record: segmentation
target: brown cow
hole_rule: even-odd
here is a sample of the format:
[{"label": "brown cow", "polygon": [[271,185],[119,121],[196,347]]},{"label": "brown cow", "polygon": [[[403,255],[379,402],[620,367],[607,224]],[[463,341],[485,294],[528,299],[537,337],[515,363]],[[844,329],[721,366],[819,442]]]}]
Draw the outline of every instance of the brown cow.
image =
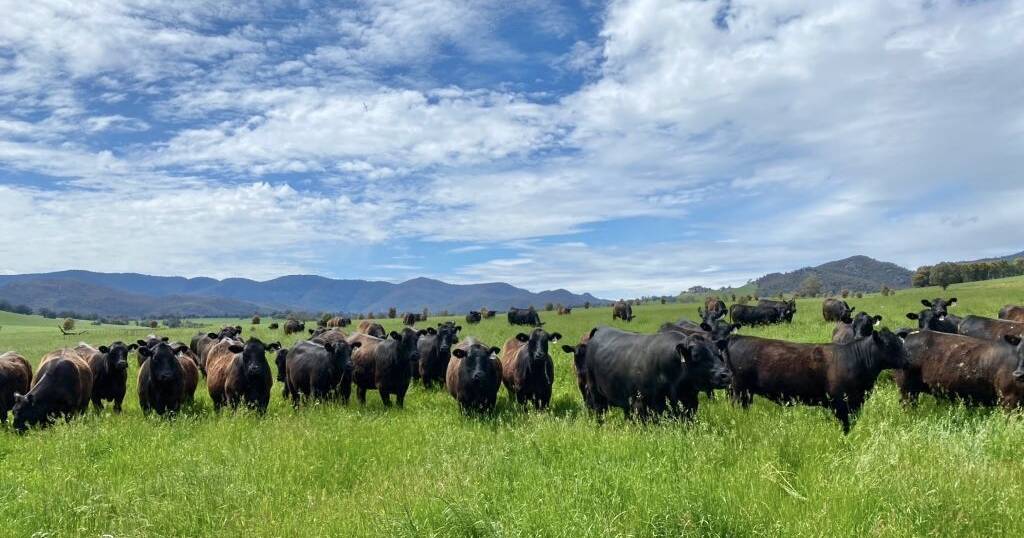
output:
[{"label": "brown cow", "polygon": [[874,386],[878,376],[883,369],[899,369],[907,367],[906,352],[901,338],[886,329],[847,344],[804,344],[746,336],[731,336],[728,347],[729,363],[732,374],[731,396],[746,409],[756,394],[781,404],[793,402],[830,408],[841,423],[845,432],[850,432],[850,415],[856,415]]},{"label": "brown cow", "polygon": [[459,404],[465,414],[475,411],[490,412],[494,410],[502,377],[502,367],[497,355],[501,350],[496,347],[489,347],[474,337],[469,337],[455,345],[452,351],[452,356],[448,363],[445,378],[445,384],[448,391]]},{"label": "brown cow", "polygon": [[613,304],[612,308],[613,310],[613,321],[616,319],[621,319],[627,322],[631,322],[634,318],[631,306],[628,302],[621,300]]},{"label": "brown cow", "polygon": [[999,319],[1018,322],[1024,322],[1024,306],[1012,305],[1005,305],[999,312]]},{"label": "brown cow", "polygon": [[324,328],[319,328],[315,330],[310,330],[310,341],[323,345],[328,342],[335,343],[346,341],[348,336],[345,332],[337,328],[328,329]]},{"label": "brown cow", "polygon": [[360,347],[352,352],[353,380],[357,387],[357,400],[365,406],[367,390],[378,390],[384,406],[390,407],[392,393],[396,398],[396,402],[399,407],[404,407],[404,398],[411,381],[411,362],[418,362],[417,343],[420,333],[406,327],[401,333],[394,331],[385,339],[359,333],[353,335],[347,340],[351,344],[359,343]]},{"label": "brown cow", "polygon": [[845,300],[834,298],[827,298],[823,301],[822,308],[823,319],[827,322],[836,322],[848,320],[852,321],[851,317],[855,309],[848,304]]},{"label": "brown cow", "polygon": [[558,333],[548,333],[540,328],[535,328],[530,334],[520,333],[505,343],[501,357],[503,382],[509,394],[510,399],[524,407],[531,401],[536,409],[545,409],[550,401],[554,376],[554,365],[549,353],[549,342],[557,342],[562,336]]},{"label": "brown cow", "polygon": [[237,340],[223,339],[210,350],[207,360],[207,385],[211,397],[217,410],[227,404],[236,409],[241,403],[262,413],[266,411],[269,401],[273,378],[266,356],[267,351],[276,351],[282,347],[277,342],[267,345],[256,338],[250,338],[245,344]]},{"label": "brown cow", "polygon": [[910,365],[905,372],[899,372],[894,376],[905,403],[915,404],[920,393],[927,393],[976,405],[994,405],[999,404],[1008,409],[1019,407],[1024,403],[1024,347],[1019,336],[1006,336],[1000,341],[990,341],[965,336],[923,330],[910,333],[905,339]]},{"label": "brown cow", "polygon": [[723,318],[727,314],[728,310],[726,304],[717,296],[709,296],[705,298],[704,309],[698,313],[703,320],[707,321],[711,321]]},{"label": "brown cow", "polygon": [[558,315],[570,315],[572,312],[572,307],[566,307],[562,306],[564,307],[559,307],[559,308],[557,312]]},{"label": "brown cow", "polygon": [[388,335],[383,326],[379,323],[367,320],[365,320],[360,322],[356,332],[382,339]]},{"label": "brown cow", "polygon": [[55,417],[62,416],[67,420],[87,412],[92,390],[92,373],[87,363],[73,350],[63,349],[51,352],[44,356],[36,373],[29,392],[25,395],[15,394],[15,403],[13,410],[15,429],[20,432],[37,425],[44,427],[51,425]]},{"label": "brown cow", "polygon": [[331,318],[327,321],[326,326],[330,328],[341,328],[351,324],[351,319],[346,317],[336,316]]},{"label": "brown cow", "polygon": [[578,387],[586,407],[592,409],[593,407],[588,388],[586,368],[586,349],[590,339],[598,329],[594,328],[580,337],[579,344],[575,346],[567,345],[562,346],[563,351],[573,356],[573,365]]},{"label": "brown cow", "polygon": [[32,368],[29,362],[23,357],[12,351],[0,355],[0,424],[6,424],[9,411],[13,408],[15,401],[14,394],[24,394],[29,392],[32,380]]}]

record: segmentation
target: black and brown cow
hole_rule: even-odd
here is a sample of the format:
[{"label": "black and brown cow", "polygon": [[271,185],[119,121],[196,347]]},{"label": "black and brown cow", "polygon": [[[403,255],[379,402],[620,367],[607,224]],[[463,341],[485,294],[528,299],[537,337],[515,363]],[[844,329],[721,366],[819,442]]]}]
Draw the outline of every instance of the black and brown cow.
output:
[{"label": "black and brown cow", "polygon": [[13,425],[17,431],[22,432],[33,426],[46,427],[53,424],[55,418],[62,417],[68,420],[87,411],[91,396],[93,377],[88,365],[77,352],[69,349],[62,349],[51,352],[44,356],[36,372],[30,390],[25,394],[16,393],[14,397],[13,416]]},{"label": "black and brown cow", "polygon": [[12,351],[0,355],[0,424],[6,424],[9,411],[13,408],[15,401],[15,394],[25,394],[29,392],[32,380],[32,366],[24,357]]},{"label": "black and brown cow", "polygon": [[502,350],[501,358],[502,368],[502,379],[511,400],[524,407],[531,401],[536,409],[545,409],[550,401],[554,379],[554,364],[549,353],[549,343],[558,341],[561,337],[560,333],[548,333],[540,328],[535,328],[530,334],[520,333],[506,342]]},{"label": "black and brown cow", "polygon": [[417,343],[419,338],[419,332],[406,327],[401,332],[393,331],[384,339],[360,333],[352,335],[348,340],[351,345],[361,344],[352,354],[353,370],[353,381],[356,387],[358,401],[365,406],[367,390],[377,390],[385,407],[391,407],[391,395],[395,395],[396,403],[399,407],[404,407],[405,396],[411,381],[411,364],[418,361]]},{"label": "black and brown cow", "polygon": [[616,302],[612,305],[612,320],[620,319],[627,322],[631,322],[634,318],[630,302],[621,300]]}]

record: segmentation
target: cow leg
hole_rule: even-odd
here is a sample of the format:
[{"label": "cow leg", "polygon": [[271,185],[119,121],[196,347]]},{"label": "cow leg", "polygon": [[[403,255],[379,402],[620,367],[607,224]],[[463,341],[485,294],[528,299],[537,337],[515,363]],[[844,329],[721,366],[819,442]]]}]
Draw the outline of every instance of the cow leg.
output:
[{"label": "cow leg", "polygon": [[698,393],[694,391],[692,392],[683,392],[678,395],[682,408],[681,413],[681,417],[691,421],[695,416],[699,406]]},{"label": "cow leg", "polygon": [[396,405],[400,408],[404,408],[404,402],[406,391],[407,389],[400,388],[395,392],[396,400]]},{"label": "cow leg", "polygon": [[101,412],[104,407],[100,397],[97,395],[93,395],[91,399],[94,408],[97,413]]},{"label": "cow leg", "polygon": [[379,393],[384,407],[389,408],[392,404],[390,396],[390,392],[387,391],[381,388],[378,388]]},{"label": "cow leg", "polygon": [[365,406],[366,402],[366,389],[362,387],[357,387],[357,399],[361,405]]},{"label": "cow leg", "polygon": [[122,394],[115,396],[113,407],[114,412],[118,414],[122,412],[122,404],[124,397],[123,392]]},{"label": "cow leg", "polygon": [[841,397],[832,398],[831,407],[836,417],[842,424],[844,434],[848,434],[850,430],[849,411],[849,407],[845,399]]}]

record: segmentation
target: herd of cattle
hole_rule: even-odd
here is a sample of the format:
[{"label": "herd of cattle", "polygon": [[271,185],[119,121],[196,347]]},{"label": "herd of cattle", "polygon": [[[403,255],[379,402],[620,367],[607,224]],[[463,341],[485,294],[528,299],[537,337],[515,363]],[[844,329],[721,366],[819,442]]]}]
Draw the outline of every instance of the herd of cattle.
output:
[{"label": "herd of cattle", "polygon": [[[1024,404],[1024,307],[1010,305],[999,311],[999,319],[949,314],[957,299],[923,300],[924,310],[907,314],[919,327],[875,330],[882,318],[856,311],[843,300],[827,299],[821,307],[824,320],[835,323],[831,344],[806,344],[735,334],[741,326],[791,322],[796,311],[796,301],[762,301],[755,305],[726,305],[710,297],[698,311],[702,320],[665,323],[655,334],[642,334],[609,327],[594,327],[575,344],[561,347],[572,356],[576,381],[585,406],[601,418],[611,406],[643,421],[666,415],[688,419],[698,410],[698,393],[727,388],[733,401],[746,409],[756,394],[774,402],[822,406],[831,409],[846,432],[883,370],[891,370],[905,403],[914,404],[921,392],[973,404],[1016,408]],[[274,381],[268,356],[272,353],[283,395],[298,407],[310,399],[348,402],[354,384],[358,401],[365,404],[367,391],[376,390],[385,406],[402,406],[411,383],[444,386],[465,412],[492,412],[502,384],[513,402],[543,410],[550,404],[555,368],[548,347],[562,335],[544,330],[539,316],[533,308],[508,311],[509,324],[534,326],[531,331],[518,333],[499,349],[471,336],[460,340],[461,326],[449,321],[430,328],[387,332],[381,324],[365,319],[351,335],[341,329],[352,322],[337,317],[285,350],[279,342],[265,343],[254,337],[243,341],[240,326],[195,335],[188,345],[151,335],[134,343],[94,347],[87,344],[46,354],[34,375],[30,363],[13,351],[0,356],[0,416],[5,424],[10,410],[18,432],[86,412],[90,402],[99,410],[108,400],[119,413],[126,393],[129,354],[134,350],[139,358],[138,397],[143,412],[171,415],[193,400],[201,375],[216,409],[244,406],[263,412],[268,406]],[[627,302],[613,304],[613,319],[634,320],[632,309]],[[290,319],[286,332],[304,331],[302,323]],[[466,321],[479,322],[481,312],[470,312]]]}]

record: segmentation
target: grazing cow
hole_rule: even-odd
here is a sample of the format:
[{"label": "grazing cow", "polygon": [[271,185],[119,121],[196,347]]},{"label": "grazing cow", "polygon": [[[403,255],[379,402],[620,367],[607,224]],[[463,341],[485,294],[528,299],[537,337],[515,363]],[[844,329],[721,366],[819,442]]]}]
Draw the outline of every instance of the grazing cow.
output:
[{"label": "grazing cow", "polygon": [[785,321],[788,311],[783,308],[774,306],[760,305],[755,306],[738,304],[734,304],[729,308],[730,319],[734,323],[746,326],[768,325],[778,323]]},{"label": "grazing cow", "polygon": [[844,320],[850,319],[855,309],[849,305],[846,301],[840,299],[828,298],[823,301],[822,310],[823,319],[827,322],[838,322]]},{"label": "grazing cow", "polygon": [[91,401],[96,411],[103,410],[102,400],[112,401],[115,414],[122,411],[122,404],[126,391],[126,385],[129,353],[140,346],[135,343],[128,345],[120,341],[115,341],[109,346],[101,346],[97,349],[83,342],[74,349],[88,364],[93,375],[93,385],[91,395]]},{"label": "grazing cow", "polygon": [[337,316],[328,319],[326,326],[330,328],[340,328],[345,327],[351,324],[351,319],[347,317]]},{"label": "grazing cow", "polygon": [[401,333],[394,331],[390,333],[388,338],[383,339],[363,334],[355,334],[349,338],[349,343],[354,345],[357,341],[361,346],[352,354],[353,370],[353,380],[357,388],[357,400],[365,406],[367,390],[377,390],[385,407],[391,407],[391,395],[394,393],[398,407],[404,407],[404,399],[411,380],[411,363],[418,361],[417,343],[420,333],[406,327]]},{"label": "grazing cow", "polygon": [[[284,367],[285,373],[286,394],[291,396],[293,405],[297,408],[303,398],[312,398],[318,400],[339,397],[343,404],[347,404],[351,394],[352,376],[352,351],[360,347],[361,343],[357,341],[350,344],[345,340],[320,343],[308,341],[298,341],[287,353]],[[279,376],[282,366],[278,364]]]},{"label": "grazing cow", "polygon": [[32,379],[32,368],[29,362],[23,357],[12,351],[0,355],[0,424],[6,424],[9,411],[14,407],[16,394],[24,394],[29,392]]},{"label": "grazing cow", "polygon": [[549,333],[537,327],[530,334],[520,333],[506,342],[501,354],[502,372],[502,379],[511,400],[525,407],[530,401],[538,411],[547,407],[550,401],[554,379],[554,365],[549,353],[549,342],[557,342],[562,336],[558,333]]},{"label": "grazing cow", "polygon": [[405,313],[402,318],[403,324],[410,327],[414,325],[418,320],[417,314],[411,313]]},{"label": "grazing cow", "polygon": [[87,363],[73,350],[57,350],[44,356],[36,373],[29,392],[23,395],[18,393],[14,394],[13,425],[18,432],[23,432],[34,426],[46,427],[53,424],[54,419],[60,415],[69,421],[75,414],[80,415],[86,412],[91,398],[92,374]]},{"label": "grazing cow", "polygon": [[413,378],[421,379],[425,388],[431,388],[434,382],[444,385],[449,360],[451,356],[452,345],[459,341],[457,334],[463,328],[449,322],[440,324],[437,330],[430,328],[424,331],[420,331],[420,337],[418,341],[418,364],[414,364]]},{"label": "grazing cow", "polygon": [[485,319],[490,319],[495,317],[496,313],[496,311],[491,310],[484,308],[485,309],[481,309],[481,316]]},{"label": "grazing cow", "polygon": [[878,315],[872,317],[865,312],[861,312],[852,318],[842,319],[837,322],[832,334],[832,344],[845,344],[864,337],[871,336],[876,325],[882,320],[882,316]]},{"label": "grazing cow", "polygon": [[926,393],[975,405],[991,406],[999,404],[1008,409],[1019,407],[1024,403],[1024,350],[1019,335],[1008,335],[997,341],[987,340],[926,330],[913,332],[905,337],[910,366],[903,372],[899,372],[894,377],[900,390],[903,403],[916,404],[919,393]]},{"label": "grazing cow", "polygon": [[612,317],[613,321],[617,319],[623,320],[630,323],[634,318],[631,305],[625,301],[618,301],[612,305]]},{"label": "grazing cow", "polygon": [[482,317],[480,311],[470,311],[465,318],[467,324],[476,324],[481,322]]},{"label": "grazing cow", "polygon": [[698,409],[697,393],[710,387],[723,388],[729,385],[730,374],[711,342],[702,336],[690,336],[677,331],[666,331],[653,334],[638,334],[605,327],[601,327],[592,332],[586,345],[585,366],[588,394],[592,405],[600,420],[610,406],[622,409],[627,419],[632,418],[635,412],[643,422],[652,417],[657,418],[669,409],[674,417],[692,417]]},{"label": "grazing cow", "polygon": [[931,301],[924,299],[921,302],[924,306],[930,309],[937,314],[941,316],[948,316],[948,308],[955,306],[957,303],[957,297],[953,297],[948,299],[936,298]]},{"label": "grazing cow", "polygon": [[523,309],[512,307],[507,314],[508,321],[510,325],[525,325],[539,327],[543,325],[537,312],[534,308]]},{"label": "grazing cow", "polygon": [[387,333],[382,325],[378,323],[366,320],[361,321],[356,332],[383,339],[387,337]]},{"label": "grazing cow", "polygon": [[1003,340],[1005,336],[1019,336],[1024,334],[1024,323],[982,317],[970,315],[963,318],[958,325],[958,333],[962,335],[993,341],[999,341]]},{"label": "grazing cow", "polygon": [[286,336],[289,335],[304,332],[306,329],[304,321],[300,321],[292,319],[290,319],[285,322],[284,327],[284,332]]},{"label": "grazing cow", "polygon": [[268,328],[270,330],[278,330],[280,326],[279,325],[277,322],[274,322],[270,324],[269,323]]},{"label": "grazing cow", "polygon": [[557,314],[560,315],[571,315],[572,311],[572,307],[563,307],[565,306],[558,308]]},{"label": "grazing cow", "polygon": [[448,391],[459,404],[464,413],[478,412],[487,413],[494,411],[502,378],[502,367],[497,355],[501,350],[496,347],[489,347],[472,336],[454,346],[452,356],[446,367],[445,384]]},{"label": "grazing cow", "polygon": [[781,301],[765,299],[760,299],[757,306],[771,307],[780,310],[781,321],[785,321],[787,323],[791,323],[794,316],[797,310],[796,300],[794,299],[788,301],[784,300]]},{"label": "grazing cow", "polygon": [[587,408],[593,409],[588,386],[586,367],[586,357],[587,345],[596,330],[596,328],[581,336],[579,343],[575,346],[567,345],[562,346],[563,351],[572,355],[573,359],[574,373],[576,377],[578,388],[585,404]]},{"label": "grazing cow", "polygon": [[750,405],[755,393],[778,403],[798,403],[828,407],[842,424],[843,431],[848,433],[850,428],[850,416],[858,413],[867,396],[872,390],[880,372],[885,369],[901,369],[907,366],[906,352],[901,337],[884,328],[868,337],[846,344],[804,344],[746,336],[732,336],[729,345],[729,358],[733,376],[731,394],[734,400],[746,408]]},{"label": "grazing cow", "polygon": [[207,361],[207,386],[216,410],[228,404],[235,410],[242,402],[248,407],[263,413],[268,406],[273,379],[266,357],[266,351],[276,351],[282,347],[277,342],[267,345],[258,339],[253,337],[243,344],[240,340],[223,339],[211,349]]},{"label": "grazing cow", "polygon": [[711,321],[719,319],[723,317],[727,314],[728,310],[725,303],[718,296],[709,296],[705,298],[704,310],[698,314],[706,321]]},{"label": "grazing cow", "polygon": [[940,315],[930,309],[919,312],[921,314],[907,313],[906,318],[918,321],[919,328],[940,332],[954,334],[958,333],[958,323],[954,322],[946,316]]},{"label": "grazing cow", "polygon": [[[138,376],[138,394],[141,408],[145,415],[154,410],[160,416],[176,414],[184,403],[194,396],[186,391],[186,364],[192,365],[191,359],[178,357],[188,348],[182,344],[175,348],[163,341],[151,346],[139,346],[139,354],[146,359],[140,369]],[[188,380],[193,394],[198,375],[196,370],[194,379]]]},{"label": "grazing cow", "polygon": [[1007,305],[1000,309],[998,317],[1005,320],[1019,322],[1024,322],[1024,306],[1012,305]]}]

